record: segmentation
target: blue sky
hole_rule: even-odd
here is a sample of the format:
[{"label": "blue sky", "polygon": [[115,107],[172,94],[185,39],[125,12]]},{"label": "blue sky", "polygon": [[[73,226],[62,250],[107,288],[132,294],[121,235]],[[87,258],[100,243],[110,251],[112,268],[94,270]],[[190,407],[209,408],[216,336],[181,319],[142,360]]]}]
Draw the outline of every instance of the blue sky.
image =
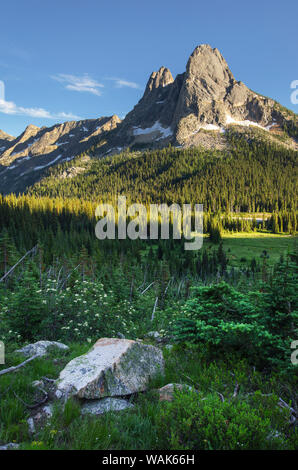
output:
[{"label": "blue sky", "polygon": [[5,85],[5,104],[0,107],[0,129],[17,136],[30,123],[40,126],[49,126],[64,120],[79,118],[93,118],[115,114],[123,118],[141,97],[150,73],[163,65],[169,67],[173,76],[184,71],[187,59],[197,45],[207,43],[219,49],[227,61],[236,79],[241,80],[253,90],[273,98],[297,112],[298,105],[293,105],[290,100],[291,91],[290,85],[293,80],[298,80],[297,42],[298,20],[298,2],[291,0],[251,0],[246,2],[237,0],[157,0],[142,1],[60,0],[42,1],[30,0],[9,0],[1,3],[0,54],[0,79]]}]

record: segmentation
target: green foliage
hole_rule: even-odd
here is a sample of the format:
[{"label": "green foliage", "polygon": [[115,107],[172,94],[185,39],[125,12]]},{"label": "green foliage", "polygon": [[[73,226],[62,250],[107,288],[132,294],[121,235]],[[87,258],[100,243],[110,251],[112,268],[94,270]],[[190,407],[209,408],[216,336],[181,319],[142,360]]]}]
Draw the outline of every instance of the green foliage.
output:
[{"label": "green foliage", "polygon": [[241,293],[236,289],[224,282],[207,286],[200,286],[192,289],[192,297],[181,307],[181,311],[176,316],[176,321],[173,328],[176,340],[180,342],[190,341],[194,343],[203,342],[222,351],[237,351],[244,357],[248,357],[252,362],[262,367],[266,365],[276,366],[286,371],[294,367],[290,364],[290,345],[297,335],[297,255],[292,256],[295,263],[289,261],[290,256],[278,265],[271,284],[263,287],[260,292]]},{"label": "green foliage", "polygon": [[24,274],[23,278],[19,281],[19,288],[14,291],[7,291],[5,298],[0,300],[0,305],[2,304],[2,308],[0,307],[0,317],[3,323],[0,332],[2,329],[2,336],[4,340],[6,336],[3,330],[4,324],[8,325],[7,326],[9,336],[27,341],[36,340],[39,336],[40,330],[40,326],[44,318],[44,311],[43,300],[39,293],[38,286],[36,286],[36,281],[32,273],[28,270]]},{"label": "green foliage", "polygon": [[[88,351],[89,345],[69,344],[70,351],[53,351],[49,356],[36,359],[14,374],[2,375],[0,383],[0,444],[15,441],[21,444],[21,449],[83,449],[87,450],[110,449],[157,449],[295,449],[298,445],[298,430],[289,425],[289,411],[276,406],[280,395],[289,404],[297,398],[295,377],[286,379],[280,385],[280,376],[273,372],[268,375],[254,370],[246,361],[227,354],[223,357],[212,357],[212,352],[201,346],[176,347],[171,351],[164,350],[165,362],[165,374],[158,377],[149,386],[149,391],[133,397],[134,408],[121,412],[111,412],[92,417],[80,415],[80,403],[72,398],[65,405],[57,400],[54,404],[52,417],[45,426],[38,428],[34,437],[29,435],[27,421],[31,413],[24,403],[34,403],[38,398],[31,381],[40,379],[44,376],[55,379],[66,364],[73,358]],[[184,383],[195,388],[199,392],[177,391],[173,403],[159,402],[154,388],[163,386],[168,383]],[[23,360],[20,356],[12,353],[15,345],[9,345],[7,352],[7,364],[1,368],[18,364]],[[239,386],[238,396],[232,397],[236,382]],[[223,403],[219,397],[219,392],[225,398]]]},{"label": "green foliage", "polygon": [[16,339],[20,341],[35,341],[42,339],[66,341],[92,341],[104,336],[116,336],[118,331],[133,338],[138,336],[140,326],[136,322],[138,314],[136,308],[129,300],[125,300],[125,295],[121,295],[116,287],[105,292],[103,285],[99,280],[83,279],[74,279],[69,287],[63,288],[56,279],[49,279],[40,286],[40,281],[26,271],[24,277],[17,290],[6,291],[6,296],[0,300],[0,314],[1,322],[0,331],[2,340]]},{"label": "green foliage", "polygon": [[[70,198],[77,198],[99,202],[111,202],[120,194],[126,194],[129,203],[133,202],[150,203],[164,202],[171,203],[203,203],[205,211],[244,212],[283,210],[295,210],[297,194],[296,182],[297,178],[297,161],[296,152],[270,143],[253,141],[247,142],[244,137],[230,131],[227,135],[230,146],[230,150],[218,151],[194,148],[180,150],[170,147],[160,150],[125,153],[115,156],[102,159],[93,158],[90,164],[84,163],[81,157],[49,170],[49,176],[34,185],[29,194],[44,196]],[[85,172],[72,178],[61,178],[61,173],[68,167],[76,165],[81,166],[87,165]]]},{"label": "green foliage", "polygon": [[190,450],[251,450],[280,449],[284,448],[284,437],[271,437],[270,419],[259,416],[258,412],[246,402],[237,401],[227,402],[222,402],[219,397],[210,394],[204,397],[194,392],[177,392],[175,401],[165,405],[157,417],[158,436],[165,449]]},{"label": "green foliage", "polygon": [[[31,449],[273,449],[298,447],[297,430],[290,428],[288,412],[276,406],[279,395],[295,407],[297,370],[290,362],[290,343],[297,338],[297,256],[292,253],[275,265],[278,255],[294,242],[294,237],[272,237],[273,242],[222,237],[224,230],[260,235],[254,212],[271,211],[265,216],[261,227],[276,232],[296,233],[296,154],[292,151],[255,142],[250,144],[232,133],[227,136],[232,147],[226,152],[169,149],[128,153],[102,160],[93,159],[87,164],[85,173],[68,179],[60,179],[61,165],[51,170],[48,177],[34,186],[29,195],[0,197],[0,278],[33,246],[38,245],[36,252],[26,258],[0,286],[0,339],[5,341],[8,353],[6,367],[20,363],[22,358],[10,352],[21,343],[43,339],[77,342],[69,351],[34,360],[17,373],[2,376],[0,383],[0,442],[16,441]],[[173,331],[178,343],[170,353],[165,349],[166,371],[151,384],[152,388],[170,383],[184,382],[196,388],[200,393],[178,393],[172,403],[158,403],[154,391],[134,398],[135,408],[122,413],[108,413],[101,417],[80,417],[77,401],[69,400],[64,409],[58,402],[51,422],[31,442],[26,421],[30,413],[25,404],[34,402],[36,397],[31,382],[44,376],[55,378],[69,360],[87,351],[93,342],[103,336],[117,336],[118,332],[129,338],[137,338],[154,329],[171,338]],[[193,253],[184,251],[184,240],[135,241],[125,240],[97,240],[94,235],[94,214],[97,203],[115,201],[118,194],[126,194],[129,202],[204,203],[204,232],[210,234],[202,250]],[[239,395],[232,397],[236,382],[239,386]],[[153,322],[151,316],[157,298],[157,302]],[[237,213],[249,210],[247,215]]]}]

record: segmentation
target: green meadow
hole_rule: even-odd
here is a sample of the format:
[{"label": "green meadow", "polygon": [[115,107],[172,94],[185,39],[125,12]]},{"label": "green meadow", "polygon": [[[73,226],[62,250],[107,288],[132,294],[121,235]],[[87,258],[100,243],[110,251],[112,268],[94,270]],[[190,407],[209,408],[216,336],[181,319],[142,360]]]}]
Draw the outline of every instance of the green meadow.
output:
[{"label": "green meadow", "polygon": [[[229,264],[233,266],[240,266],[247,262],[249,262],[254,258],[260,261],[265,250],[268,256],[267,259],[267,263],[272,265],[279,261],[281,255],[285,255],[297,246],[297,236],[283,235],[261,232],[240,232],[230,233],[226,232],[222,236],[223,247],[229,259]],[[204,239],[203,247],[207,247],[211,249],[213,245],[206,236]]]}]

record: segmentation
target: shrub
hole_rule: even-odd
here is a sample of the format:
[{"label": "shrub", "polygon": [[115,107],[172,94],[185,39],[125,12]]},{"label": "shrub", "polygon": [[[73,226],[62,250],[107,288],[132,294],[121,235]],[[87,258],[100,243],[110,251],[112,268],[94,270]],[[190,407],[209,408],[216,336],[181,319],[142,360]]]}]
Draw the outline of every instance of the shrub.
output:
[{"label": "shrub", "polygon": [[269,418],[260,416],[257,410],[252,408],[247,402],[222,402],[217,396],[209,395],[203,399],[195,392],[186,392],[176,392],[176,399],[170,403],[165,403],[157,418],[157,424],[159,443],[163,448],[180,450],[239,450],[282,449],[285,445],[283,436],[272,431]]},{"label": "shrub", "polygon": [[278,284],[273,282],[266,292],[260,292],[242,293],[224,282],[208,286],[193,287],[193,296],[184,304],[173,326],[174,334],[178,342],[190,342],[195,343],[204,342],[224,352],[237,351],[252,362],[262,367],[270,365],[286,370],[293,367],[290,361],[290,344],[295,338],[295,318],[297,321],[297,311],[295,311],[295,298],[296,294],[291,287],[283,287],[283,280],[281,277]]}]

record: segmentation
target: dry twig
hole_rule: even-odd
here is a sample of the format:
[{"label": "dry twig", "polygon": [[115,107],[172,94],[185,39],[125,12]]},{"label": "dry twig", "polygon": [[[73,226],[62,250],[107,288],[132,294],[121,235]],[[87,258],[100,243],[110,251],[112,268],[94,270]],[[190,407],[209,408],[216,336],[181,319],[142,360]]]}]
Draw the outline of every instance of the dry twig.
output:
[{"label": "dry twig", "polygon": [[35,359],[35,358],[40,357],[40,354],[37,354],[33,356],[26,360],[20,364],[16,366],[13,366],[9,368],[1,370],[0,372],[0,376],[5,374],[8,373],[13,372],[24,366],[28,363]]}]

